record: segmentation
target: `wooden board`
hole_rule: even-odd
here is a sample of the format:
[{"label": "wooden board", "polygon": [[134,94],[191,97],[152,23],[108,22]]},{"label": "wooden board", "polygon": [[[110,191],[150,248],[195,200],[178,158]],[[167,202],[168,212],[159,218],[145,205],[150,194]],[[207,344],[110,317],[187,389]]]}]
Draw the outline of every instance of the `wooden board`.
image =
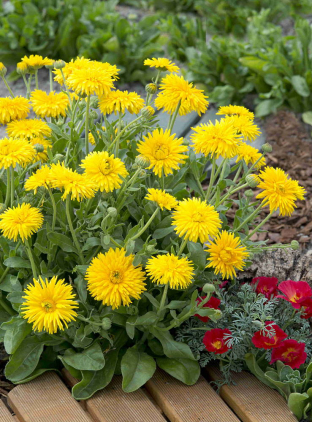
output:
[{"label": "wooden board", "polygon": [[[248,372],[242,372],[240,373],[233,373],[233,380],[237,385],[225,385],[221,387],[220,392],[221,397],[228,405],[239,417],[244,422],[297,422],[297,418],[292,413],[287,406],[285,401],[280,394],[265,385]],[[209,366],[206,370],[209,378],[212,380],[217,380],[221,379],[221,374],[218,368]]]},{"label": "wooden board", "polygon": [[13,417],[8,409],[2,400],[0,398],[0,421],[3,422],[15,422],[14,417]]},{"label": "wooden board", "polygon": [[79,404],[71,395],[69,391],[58,376],[54,372],[49,372],[42,375],[38,378],[26,384],[16,386],[8,395],[8,403],[17,416],[20,422],[90,422],[92,420],[82,408]]},{"label": "wooden board", "polygon": [[171,422],[238,422],[239,420],[222,400],[205,379],[201,376],[198,382],[193,386],[187,386],[160,370],[157,370],[152,379],[147,382],[146,388]]}]

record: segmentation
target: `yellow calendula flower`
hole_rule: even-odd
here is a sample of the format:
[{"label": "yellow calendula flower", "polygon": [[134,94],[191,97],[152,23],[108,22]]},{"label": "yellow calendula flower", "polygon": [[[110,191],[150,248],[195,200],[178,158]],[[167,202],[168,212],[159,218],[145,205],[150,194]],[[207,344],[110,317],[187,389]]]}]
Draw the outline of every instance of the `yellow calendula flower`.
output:
[{"label": "yellow calendula flower", "polygon": [[266,162],[264,157],[262,157],[262,154],[255,148],[247,144],[243,143],[241,143],[238,147],[237,154],[237,158],[236,162],[243,160],[248,165],[249,163],[254,164],[258,161],[258,162],[255,167],[256,169],[260,169],[261,167],[265,166]]},{"label": "yellow calendula flower", "polygon": [[57,69],[53,71],[54,75],[55,75],[54,80],[60,84],[62,86],[64,82],[63,78],[63,74],[66,82],[69,75],[75,70],[83,69],[87,69],[90,65],[90,59],[87,59],[83,57],[79,57],[76,59],[72,59],[68,64],[67,62],[64,68],[63,68],[61,73],[61,69]]},{"label": "yellow calendula flower", "polygon": [[5,98],[0,98],[0,124],[4,125],[14,120],[21,119],[25,119],[28,115],[30,111],[30,106],[29,102],[26,98],[22,97],[18,97],[12,98],[7,97]]},{"label": "yellow calendula flower", "polygon": [[269,205],[271,213],[279,209],[280,216],[291,215],[296,206],[295,201],[304,199],[305,189],[299,185],[297,181],[291,179],[282,169],[278,168],[266,167],[259,175],[260,179],[262,179],[258,187],[264,190],[255,198],[262,199],[264,206]]},{"label": "yellow calendula flower", "polygon": [[178,203],[176,210],[173,213],[172,225],[175,226],[175,230],[179,237],[184,237],[188,240],[194,242],[198,242],[199,239],[201,243],[206,242],[210,236],[215,236],[218,232],[222,224],[218,213],[212,205],[208,205],[206,202],[202,201],[198,198],[188,198]]},{"label": "yellow calendula flower", "polygon": [[155,104],[158,109],[164,108],[163,109],[170,114],[173,114],[176,110],[180,103],[179,114],[182,115],[195,111],[200,115],[205,112],[209,104],[203,90],[199,90],[181,76],[169,74],[161,80],[160,89],[161,91],[155,100]]},{"label": "yellow calendula flower", "polygon": [[147,136],[143,136],[144,140],[138,143],[138,152],[144,157],[150,161],[149,169],[153,169],[153,172],[160,177],[163,171],[166,176],[175,170],[179,169],[179,165],[183,163],[188,157],[182,153],[187,152],[187,146],[183,146],[183,138],[175,138],[175,134],[171,135],[167,129],[164,133],[163,129],[155,129],[152,133],[148,133]]},{"label": "yellow calendula flower", "polygon": [[96,142],[95,141],[94,135],[90,132],[89,131],[88,138],[88,139],[91,145],[95,146]]},{"label": "yellow calendula flower", "polygon": [[133,92],[123,91],[117,90],[115,91],[111,91],[104,97],[100,98],[99,105],[100,110],[104,114],[108,114],[120,112],[124,113],[126,109],[131,114],[138,114],[140,110],[144,107],[144,101],[137,93]]},{"label": "yellow calendula flower", "polygon": [[41,227],[43,223],[43,216],[38,208],[31,207],[30,204],[23,203],[16,206],[18,207],[8,208],[4,213],[0,214],[0,229],[2,232],[4,237],[16,241],[20,237],[23,242],[33,234],[37,232]]},{"label": "yellow calendula flower", "polygon": [[18,164],[24,166],[31,163],[34,159],[36,152],[33,146],[31,146],[27,140],[21,139],[9,139],[5,138],[0,140],[0,168],[9,168],[10,166],[14,167]]},{"label": "yellow calendula flower", "polygon": [[36,194],[38,189],[38,188],[43,187],[47,189],[52,186],[51,185],[52,181],[51,170],[47,165],[45,165],[40,168],[27,179],[24,186],[26,191],[34,190],[34,194]]},{"label": "yellow calendula flower", "polygon": [[174,209],[178,205],[178,201],[171,195],[162,190],[158,189],[151,188],[149,189],[148,190],[148,195],[146,195],[145,199],[152,201],[157,203],[159,207],[163,210],[164,208],[169,210]]},{"label": "yellow calendula flower", "polygon": [[133,264],[134,255],[126,256],[126,251],[123,249],[111,249],[107,252],[98,254],[92,261],[86,272],[87,286],[91,296],[97,300],[102,301],[103,305],[110,306],[114,309],[117,309],[121,306],[129,306],[132,302],[130,298],[139,299],[143,291],[145,291],[145,276],[140,266],[135,267]]},{"label": "yellow calendula flower", "polygon": [[56,333],[58,329],[63,330],[68,327],[68,323],[75,320],[77,316],[75,309],[79,307],[78,302],[74,300],[75,296],[71,285],[66,283],[64,279],[58,280],[56,276],[52,277],[50,281],[39,276],[39,280],[33,279],[33,283],[30,283],[25,290],[24,302],[21,308],[23,317],[27,322],[31,324],[34,331],[46,331],[50,334]]},{"label": "yellow calendula flower", "polygon": [[234,116],[230,117],[226,117],[225,120],[230,120],[228,121],[232,122],[233,126],[237,131],[237,133],[242,135],[243,136],[245,140],[254,141],[261,133],[258,127],[246,116]]},{"label": "yellow calendula flower", "polygon": [[118,189],[121,185],[123,181],[122,178],[124,178],[129,174],[123,162],[119,158],[115,158],[114,155],[110,155],[106,150],[101,152],[92,152],[84,159],[82,161],[81,167],[85,169],[85,174],[89,179],[93,181],[100,191],[111,192],[115,189]]},{"label": "yellow calendula flower", "polygon": [[38,55],[31,55],[29,56],[25,56],[21,59],[22,63],[24,63],[27,65],[28,69],[38,70],[39,69],[46,65],[52,65],[54,62],[55,61],[46,57],[44,59],[42,56]]},{"label": "yellow calendula flower", "polygon": [[98,96],[103,96],[107,95],[114,86],[113,84],[114,80],[112,76],[110,71],[106,71],[99,67],[91,67],[71,71],[73,72],[67,77],[66,82],[69,88],[73,90],[77,94],[81,94],[90,95],[94,94]]},{"label": "yellow calendula flower", "polygon": [[94,197],[97,188],[94,182],[85,174],[80,174],[70,169],[65,167],[64,164],[56,163],[58,164],[52,164],[51,169],[51,184],[53,188],[57,188],[64,192],[62,198],[64,201],[69,194],[72,200],[76,199],[77,201],[81,201],[82,199]]},{"label": "yellow calendula flower", "polygon": [[17,120],[12,122],[8,124],[6,130],[9,136],[13,138],[28,138],[26,139],[36,138],[49,137],[52,132],[51,128],[49,127],[47,123],[39,119],[27,119],[23,120]]},{"label": "yellow calendula flower", "polygon": [[235,237],[233,233],[222,231],[207,248],[209,255],[207,268],[214,268],[216,274],[221,274],[224,279],[229,278],[234,278],[236,275],[236,270],[241,271],[245,265],[244,260],[248,258],[249,255],[246,248],[241,243],[239,238]]},{"label": "yellow calendula flower", "polygon": [[216,114],[218,115],[237,116],[244,116],[248,117],[249,120],[253,121],[254,119],[254,113],[251,112],[246,108],[242,106],[232,105],[228,105],[230,106],[221,106]]},{"label": "yellow calendula flower", "polygon": [[158,255],[149,259],[146,265],[146,271],[148,275],[154,283],[161,284],[169,284],[170,289],[176,289],[180,288],[185,289],[191,284],[194,274],[194,268],[192,263],[185,257],[180,258],[172,254],[165,255]]},{"label": "yellow calendula flower", "polygon": [[17,66],[16,70],[18,74],[23,75],[24,75],[29,72],[28,65],[27,67],[27,63],[23,62],[19,62],[18,64],[17,62]]},{"label": "yellow calendula flower", "polygon": [[46,162],[48,158],[47,151],[47,149],[52,147],[52,143],[50,140],[42,138],[37,138],[35,137],[28,140],[28,142],[35,148],[39,147],[43,149],[42,151],[36,151],[36,156],[35,154],[34,161],[39,161]]},{"label": "yellow calendula flower", "polygon": [[238,147],[241,142],[240,136],[238,135],[236,130],[231,122],[225,119],[221,119],[221,121],[216,121],[214,125],[210,120],[209,124],[203,124],[191,129],[195,132],[190,136],[193,143],[192,147],[193,147],[196,153],[202,153],[206,156],[210,155],[219,158],[220,156],[224,158],[233,158],[238,152]]},{"label": "yellow calendula flower", "polygon": [[146,59],[144,62],[144,65],[151,67],[155,67],[156,68],[164,71],[166,70],[170,72],[177,72],[179,71],[179,67],[174,64],[176,63],[172,63],[172,61],[166,58],[154,58],[150,59]]},{"label": "yellow calendula flower", "polygon": [[68,96],[64,93],[56,93],[53,91],[48,94],[41,90],[34,90],[31,95],[31,101],[34,112],[40,117],[51,117],[56,118],[60,116],[66,116],[66,110],[69,105],[69,100]]}]

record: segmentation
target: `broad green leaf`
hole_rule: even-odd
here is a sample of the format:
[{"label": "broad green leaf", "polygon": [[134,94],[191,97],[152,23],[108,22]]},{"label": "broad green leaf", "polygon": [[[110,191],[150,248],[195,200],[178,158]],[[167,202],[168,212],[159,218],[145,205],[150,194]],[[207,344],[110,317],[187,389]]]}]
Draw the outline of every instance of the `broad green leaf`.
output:
[{"label": "broad green leaf", "polygon": [[310,94],[310,90],[306,81],[302,76],[298,75],[294,75],[291,79],[291,82],[295,90],[300,96],[304,97],[308,97]]},{"label": "broad green leaf", "polygon": [[156,229],[153,234],[153,238],[156,239],[160,239],[165,237],[169,234],[174,231],[174,226],[172,226],[168,227],[159,229]]},{"label": "broad green leaf", "polygon": [[134,325],[142,325],[146,326],[153,325],[158,319],[159,318],[155,312],[150,311],[143,315],[136,318],[137,319],[133,322],[129,322],[129,324]]},{"label": "broad green leaf", "polygon": [[31,333],[32,329],[32,325],[27,323],[26,320],[20,317],[14,317],[9,321],[3,324],[2,324],[1,328],[5,329],[4,341],[4,345],[5,349],[8,354],[13,354],[17,349],[24,339]]},{"label": "broad green leaf", "polygon": [[202,245],[198,243],[190,242],[190,241],[187,243],[188,249],[191,255],[190,258],[193,263],[202,271],[204,270],[207,264],[207,257],[208,253],[204,251],[204,249]]},{"label": "broad green leaf", "polygon": [[187,344],[173,340],[171,334],[167,331],[161,331],[156,328],[152,327],[151,326],[150,331],[161,343],[163,347],[165,355],[170,358],[177,359],[189,359],[194,361],[195,359],[191,350]]},{"label": "broad green leaf", "polygon": [[8,258],[3,262],[6,267],[15,268],[31,268],[31,265],[29,261],[17,256],[13,257],[10,257]]},{"label": "broad green leaf", "polygon": [[105,363],[104,355],[99,344],[96,342],[82,352],[69,355],[70,356],[63,356],[63,360],[69,365],[76,369],[84,371],[99,371],[104,367]]},{"label": "broad green leaf", "polygon": [[306,123],[312,126],[312,111],[307,111],[302,114],[302,120]]},{"label": "broad green leaf", "polygon": [[73,243],[70,238],[62,234],[54,232],[50,232],[47,236],[51,243],[52,243],[58,246],[65,252],[74,252],[78,253]]},{"label": "broad green leaf", "polygon": [[4,291],[9,293],[17,291],[22,291],[22,287],[20,281],[19,283],[18,277],[8,274],[1,283],[0,286],[0,290]]},{"label": "broad green leaf", "polygon": [[289,395],[287,403],[290,409],[298,419],[298,421],[302,419],[305,406],[309,399],[308,395],[304,393],[305,394],[296,393],[294,392]]},{"label": "broad green leaf", "polygon": [[187,385],[192,385],[196,383],[200,375],[200,367],[197,361],[192,360],[188,359],[173,359],[161,357],[156,359],[157,365],[172,376]]},{"label": "broad green leaf", "polygon": [[146,383],[153,375],[156,369],[156,365],[155,361],[152,357],[145,353],[138,350],[137,346],[133,346],[135,347],[129,348],[123,357],[121,363],[121,370],[123,378],[122,387],[125,392],[132,392],[136,390]]}]

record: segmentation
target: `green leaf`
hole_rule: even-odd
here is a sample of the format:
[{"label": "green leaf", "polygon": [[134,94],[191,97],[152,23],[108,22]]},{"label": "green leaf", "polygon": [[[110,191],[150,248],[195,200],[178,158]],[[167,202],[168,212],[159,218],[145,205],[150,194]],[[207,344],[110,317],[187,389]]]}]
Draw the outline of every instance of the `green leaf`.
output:
[{"label": "green leaf", "polygon": [[9,293],[17,291],[22,291],[22,287],[20,281],[19,283],[18,277],[8,274],[1,283],[0,286],[0,290],[4,291]]},{"label": "green leaf", "polygon": [[5,369],[5,375],[8,379],[14,383],[22,380],[32,373],[35,370],[38,363],[44,347],[44,344],[40,342],[37,337],[33,336],[25,339],[20,345],[16,351],[11,357]]},{"label": "green leaf", "polygon": [[194,385],[197,381],[200,375],[200,367],[197,361],[192,360],[188,359],[173,359],[161,357],[156,359],[157,365],[172,376],[187,385]]},{"label": "green leaf", "polygon": [[119,349],[108,352],[105,357],[105,364],[104,368],[99,371],[82,371],[82,380],[73,387],[72,392],[73,395],[76,400],[85,400],[90,398],[95,392],[104,388],[110,383],[114,374],[118,358]]},{"label": "green leaf", "polygon": [[188,249],[191,255],[190,256],[191,261],[197,266],[199,270],[203,271],[205,268],[207,264],[207,259],[208,253],[204,251],[204,249],[202,245],[198,243],[190,242],[190,241],[186,244],[188,245]]},{"label": "green leaf", "polygon": [[26,320],[20,317],[12,317],[9,321],[2,324],[1,328],[5,330],[4,341],[4,345],[5,349],[8,354],[13,354],[17,350],[19,346],[26,337],[31,333],[32,329],[32,325],[27,323]]},{"label": "green leaf", "polygon": [[306,81],[302,76],[298,75],[295,75],[291,77],[291,82],[295,90],[300,96],[304,97],[308,97],[310,94],[310,90]]},{"label": "green leaf", "polygon": [[174,226],[171,226],[169,227],[157,229],[154,231],[153,236],[154,239],[159,239],[163,238],[174,231]]},{"label": "green leaf", "polygon": [[260,381],[272,388],[275,389],[275,387],[265,376],[265,374],[261,369],[257,363],[256,359],[254,355],[250,353],[245,354],[245,361],[251,373],[257,377]]},{"label": "green leaf", "polygon": [[312,111],[307,111],[302,114],[302,120],[306,123],[312,126]]},{"label": "green leaf", "polygon": [[138,350],[137,346],[128,349],[122,359],[121,364],[121,370],[123,378],[122,387],[125,392],[132,392],[136,390],[146,383],[153,375],[156,369],[156,365],[155,361],[152,357],[145,353]]},{"label": "green leaf", "polygon": [[6,267],[15,268],[31,268],[31,265],[29,261],[17,256],[13,257],[10,257],[8,258],[3,262]]},{"label": "green leaf", "polygon": [[105,361],[103,353],[99,344],[96,342],[82,352],[73,354],[66,356],[64,354],[63,360],[69,365],[76,369],[84,371],[97,371],[102,369],[105,365]]},{"label": "green leaf", "polygon": [[158,319],[159,318],[155,312],[150,311],[143,315],[138,317],[134,322],[129,322],[129,324],[134,325],[142,325],[146,326],[153,325]]},{"label": "green leaf", "polygon": [[310,397],[306,394],[295,393],[291,393],[288,398],[287,404],[290,409],[298,419],[299,420],[301,420],[303,416],[304,409],[306,404]]},{"label": "green leaf", "polygon": [[62,234],[54,232],[51,232],[47,235],[50,242],[58,246],[65,252],[73,252],[77,253],[77,251],[73,243],[70,238]]},{"label": "green leaf", "polygon": [[171,335],[168,331],[160,331],[156,328],[152,327],[151,326],[150,331],[161,343],[163,347],[165,355],[170,358],[177,359],[189,359],[195,361],[195,359],[191,350],[187,344],[179,342],[174,341]]}]

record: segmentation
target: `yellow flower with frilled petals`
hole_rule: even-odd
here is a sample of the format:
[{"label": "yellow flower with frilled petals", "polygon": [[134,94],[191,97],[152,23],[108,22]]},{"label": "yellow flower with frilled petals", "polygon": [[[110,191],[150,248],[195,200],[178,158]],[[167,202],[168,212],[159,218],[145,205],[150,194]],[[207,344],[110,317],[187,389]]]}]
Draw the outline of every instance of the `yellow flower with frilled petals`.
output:
[{"label": "yellow flower with frilled petals", "polygon": [[18,207],[8,208],[4,213],[0,214],[0,229],[3,233],[3,236],[9,239],[16,241],[20,237],[23,242],[33,234],[37,232],[41,227],[43,223],[43,216],[38,208],[31,207],[30,204],[23,203],[16,206]]},{"label": "yellow flower with frilled petals", "polygon": [[132,302],[130,298],[139,299],[143,291],[145,291],[145,276],[140,266],[135,267],[133,264],[134,255],[126,256],[126,251],[123,249],[111,249],[107,252],[98,254],[92,261],[86,272],[87,286],[91,296],[97,300],[102,301],[103,305],[110,306],[114,309],[117,309],[121,306],[129,306]]},{"label": "yellow flower with frilled petals", "polygon": [[113,112],[115,113],[120,112],[124,113],[126,109],[131,114],[138,114],[141,109],[142,109],[144,105],[144,101],[137,93],[133,92],[123,91],[118,90],[114,91],[110,91],[105,97],[100,98],[99,105],[100,110],[104,114],[109,114]]},{"label": "yellow flower with frilled petals", "polygon": [[158,189],[157,189],[152,188],[148,189],[148,195],[146,195],[145,199],[152,201],[157,203],[159,207],[163,210],[164,208],[170,210],[176,208],[176,207],[178,203],[176,199],[171,195],[162,190]]},{"label": "yellow flower with frilled petals", "polygon": [[185,115],[195,110],[200,115],[205,112],[209,104],[202,90],[199,90],[181,76],[169,74],[161,80],[160,89],[161,91],[155,99],[155,104],[158,109],[164,108],[163,109],[170,114],[174,113],[180,102],[179,115]]},{"label": "yellow flower with frilled petals", "polygon": [[153,172],[160,177],[163,171],[165,175],[171,174],[173,170],[179,169],[179,165],[184,162],[188,157],[182,153],[187,152],[187,147],[183,145],[183,138],[175,138],[175,134],[171,135],[167,129],[164,133],[163,129],[155,129],[152,133],[148,133],[147,136],[143,136],[145,142],[141,141],[138,145],[138,152],[144,157],[150,161],[149,169],[153,169]]},{"label": "yellow flower with frilled petals", "polygon": [[146,265],[146,272],[153,282],[155,282],[158,284],[169,284],[170,288],[175,289],[181,288],[185,289],[192,283],[192,279],[194,275],[194,268],[192,263],[185,257],[180,258],[172,254],[167,254],[165,255],[158,255],[149,259]]},{"label": "yellow flower with frilled petals", "polygon": [[244,259],[247,259],[249,255],[247,251],[246,247],[242,246],[239,238],[233,235],[235,234],[223,231],[213,240],[208,247],[209,256],[208,261],[210,261],[206,268],[214,268],[216,274],[221,274],[223,278],[234,278],[236,275],[236,270],[241,271],[245,265]]},{"label": "yellow flower with frilled petals", "polygon": [[193,141],[193,147],[196,153],[202,153],[206,156],[211,155],[211,156],[215,155],[217,159],[218,157],[229,158],[233,158],[238,152],[238,147],[241,142],[240,136],[238,135],[236,130],[231,122],[221,118],[221,121],[216,121],[214,125],[210,120],[209,124],[202,124],[194,128],[192,128],[194,132],[191,136],[191,140]]},{"label": "yellow flower with frilled petals", "polygon": [[179,237],[182,237],[193,242],[198,242],[199,239],[201,243],[206,242],[210,236],[215,236],[218,232],[221,225],[221,221],[218,213],[212,205],[208,205],[206,202],[202,201],[198,198],[189,198],[179,202],[179,203],[176,209],[173,213],[172,225],[175,226],[175,230]]},{"label": "yellow flower with frilled petals", "polygon": [[113,83],[114,79],[113,79],[110,71],[106,71],[99,67],[90,66],[89,68],[85,68],[72,71],[70,75],[67,77],[66,82],[69,88],[73,90],[77,94],[81,94],[90,95],[94,94],[98,96],[104,96],[108,94],[114,87]]},{"label": "yellow flower with frilled petals", "polygon": [[166,58],[153,58],[151,59],[147,59],[144,61],[144,65],[151,67],[154,67],[164,71],[166,70],[170,72],[177,72],[179,71],[179,67],[174,64],[176,63],[172,63],[172,61]]},{"label": "yellow flower with frilled petals", "polygon": [[39,69],[46,65],[52,65],[54,62],[55,61],[46,57],[44,59],[42,56],[38,55],[31,55],[29,56],[25,56],[21,59],[22,63],[24,63],[27,65],[28,69],[38,70]]},{"label": "yellow flower with frilled petals", "polygon": [[251,112],[246,108],[242,106],[232,105],[228,105],[230,106],[221,106],[216,114],[218,115],[222,115],[233,116],[233,115],[240,116],[244,116],[248,117],[249,120],[253,121],[254,119],[254,113]]},{"label": "yellow flower with frilled petals", "polygon": [[31,146],[27,140],[21,139],[9,139],[5,138],[0,140],[0,168],[9,168],[10,166],[14,167],[18,164],[24,166],[31,163],[34,159],[36,152],[33,146]]},{"label": "yellow flower with frilled petals", "polygon": [[40,117],[51,117],[56,118],[60,116],[66,116],[66,110],[69,105],[69,100],[68,96],[64,93],[56,93],[53,91],[48,94],[41,90],[34,90],[31,95],[31,101],[34,112]]},{"label": "yellow flower with frilled petals", "polygon": [[24,186],[26,191],[33,190],[36,195],[38,188],[43,187],[47,189],[52,186],[51,185],[52,181],[51,170],[47,165],[45,165],[40,168],[27,179]]},{"label": "yellow flower with frilled petals", "polygon": [[128,174],[128,173],[124,164],[119,158],[115,158],[114,155],[110,155],[106,150],[101,152],[93,152],[88,155],[82,161],[81,167],[85,169],[85,173],[88,178],[94,182],[101,192],[111,192],[115,189],[119,188],[123,181],[122,178],[125,178]]},{"label": "yellow flower with frilled petals", "polygon": [[233,126],[237,131],[237,133],[242,135],[243,136],[245,140],[254,141],[261,133],[258,127],[246,116],[234,116],[230,117],[226,117],[225,120],[230,120],[228,121],[232,122]]},{"label": "yellow flower with frilled petals", "polygon": [[282,169],[278,168],[267,167],[262,171],[260,172],[259,176],[262,180],[257,187],[264,190],[255,198],[262,199],[264,206],[269,205],[271,213],[279,209],[280,215],[291,215],[295,207],[295,200],[304,200],[305,189],[299,185],[297,181],[291,179]]},{"label": "yellow flower with frilled petals", "polygon": [[36,138],[41,138],[46,136],[49,137],[52,132],[51,128],[49,127],[47,123],[39,119],[26,119],[22,120],[17,120],[12,122],[8,124],[6,130],[9,136],[13,138],[29,138],[27,139]]},{"label": "yellow flower with frilled petals", "polygon": [[25,119],[28,115],[30,110],[30,106],[29,102],[26,98],[22,97],[18,97],[12,98],[7,97],[5,98],[0,98],[0,124],[4,125],[14,120],[21,119]]},{"label": "yellow flower with frilled petals", "polygon": [[56,333],[58,329],[63,330],[68,327],[68,323],[75,320],[77,316],[75,309],[79,306],[77,301],[74,300],[75,296],[71,285],[64,282],[65,280],[58,280],[56,276],[52,277],[50,281],[39,276],[39,280],[33,279],[33,285],[31,282],[25,290],[24,302],[21,308],[23,317],[28,323],[33,324],[33,330],[40,332],[44,330],[51,334]]},{"label": "yellow flower with frilled petals", "polygon": [[51,183],[52,187],[57,188],[64,192],[62,198],[64,201],[68,195],[71,195],[71,200],[76,199],[78,202],[85,198],[90,198],[94,197],[97,188],[94,182],[85,174],[78,174],[77,172],[65,167],[64,164],[57,163],[51,166]]},{"label": "yellow flower with frilled petals", "polygon": [[265,166],[266,162],[264,157],[262,157],[262,154],[255,148],[247,144],[243,143],[241,143],[238,147],[237,155],[237,159],[236,162],[240,161],[241,160],[245,161],[246,165],[250,164],[248,163],[255,164],[258,160],[258,162],[255,167],[256,169],[260,169],[261,167]]},{"label": "yellow flower with frilled petals", "polygon": [[33,161],[39,161],[46,162],[48,158],[47,152],[48,148],[50,148],[52,147],[52,143],[50,140],[42,138],[35,138],[35,137],[28,140],[31,145],[35,147],[39,145],[39,146],[43,147],[43,151],[38,152],[37,150],[36,155]]}]

